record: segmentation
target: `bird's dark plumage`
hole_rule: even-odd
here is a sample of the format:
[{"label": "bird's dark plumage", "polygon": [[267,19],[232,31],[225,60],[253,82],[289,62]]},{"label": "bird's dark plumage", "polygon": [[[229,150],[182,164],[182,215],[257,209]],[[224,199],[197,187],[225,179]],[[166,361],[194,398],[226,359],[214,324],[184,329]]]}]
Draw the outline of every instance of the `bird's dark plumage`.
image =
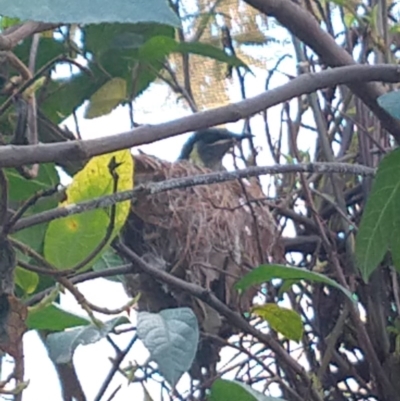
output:
[{"label": "bird's dark plumage", "polygon": [[197,163],[201,162],[206,167],[213,169],[222,164],[222,159],[228,150],[233,146],[235,142],[240,141],[246,138],[250,138],[251,134],[244,134],[240,135],[221,128],[208,128],[210,129],[200,130],[193,134],[184,145],[178,160],[191,160]]}]

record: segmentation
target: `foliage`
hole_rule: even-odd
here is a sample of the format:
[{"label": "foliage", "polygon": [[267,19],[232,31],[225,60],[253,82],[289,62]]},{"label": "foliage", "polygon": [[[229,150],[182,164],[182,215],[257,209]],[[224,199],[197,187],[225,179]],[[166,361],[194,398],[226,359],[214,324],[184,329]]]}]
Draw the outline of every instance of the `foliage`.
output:
[{"label": "foliage", "polygon": [[28,4],[22,0],[16,0],[11,3],[6,1],[0,1],[2,12],[5,16],[16,17],[22,20],[31,20],[52,23],[77,24],[75,23],[90,24],[97,24],[103,22],[136,23],[145,22],[156,22],[162,24],[166,24],[179,25],[179,20],[164,0],[150,0],[144,3],[139,0],[119,0],[112,4],[103,0],[71,0],[67,2],[48,0],[42,0],[38,3],[32,2]]},{"label": "foliage", "polygon": [[290,340],[299,342],[303,334],[303,324],[301,320],[301,316],[291,309],[283,308],[275,304],[265,304],[258,306],[254,306],[251,310],[255,315],[259,316],[267,321],[272,329],[281,334]]},{"label": "foliage", "polygon": [[289,281],[291,283],[295,283],[301,280],[307,280],[313,282],[321,282],[330,285],[339,289],[351,300],[352,296],[350,292],[325,275],[316,272],[312,272],[291,266],[275,265],[262,265],[253,270],[243,277],[240,281],[236,283],[236,288],[241,291],[246,291],[250,286],[263,283],[272,279],[281,279]]},{"label": "foliage", "polygon": [[[62,390],[73,393],[68,399],[78,399],[83,392],[72,358],[78,346],[108,340],[116,353],[108,379],[99,384],[98,400],[102,399],[117,371],[125,376],[127,384],[146,386],[145,399],[150,399],[161,378],[161,397],[218,401],[329,400],[355,399],[397,401],[400,391],[397,375],[399,363],[399,192],[400,122],[399,91],[358,81],[345,87],[332,85],[317,94],[310,89],[320,70],[344,64],[380,62],[394,63],[400,47],[398,18],[391,4],[337,0],[308,3],[218,0],[212,5],[205,1],[127,0],[12,1],[0,1],[2,16],[0,22],[0,137],[2,154],[0,168],[0,292],[1,328],[0,349],[14,357],[14,383],[3,382],[0,393],[14,394],[19,401],[26,383],[21,335],[27,330],[37,330],[59,374]],[[172,228],[178,215],[159,177],[150,177],[155,183],[140,182],[134,190],[135,167],[130,150],[116,142],[113,153],[107,153],[100,140],[74,142],[76,154],[63,153],[63,145],[76,141],[80,123],[77,117],[75,133],[62,126],[64,120],[85,106],[85,119],[103,118],[119,107],[129,106],[131,126],[143,125],[136,115],[143,94],[162,85],[168,88],[168,98],[193,112],[232,103],[232,93],[240,93],[243,102],[233,108],[218,110],[226,122],[246,118],[245,130],[255,134],[233,156],[232,166],[254,167],[273,159],[277,172],[261,184],[254,177],[232,184],[240,200],[235,208],[227,207],[223,199],[212,205],[213,187],[209,191],[211,208],[229,213],[248,213],[258,235],[249,239],[259,255],[246,259],[242,243],[230,251],[239,267],[250,271],[241,278],[225,260],[215,258],[219,244],[212,243],[206,263],[193,251],[194,266],[181,266],[185,249],[172,249],[176,259],[170,267],[152,246],[139,256],[133,252],[142,238],[133,236],[127,252],[121,239],[126,227],[138,222],[135,198],[143,194],[150,203],[158,191],[169,212],[148,223]],[[137,286],[137,296],[116,310],[107,308],[112,294],[104,294],[104,307],[92,304],[79,283],[107,276],[109,285]],[[264,98],[246,99],[250,90],[266,88],[270,96],[285,100],[274,110],[252,117],[252,105]],[[270,250],[260,236],[260,210],[275,217],[277,228],[261,227],[269,233],[283,232],[275,248]],[[282,79],[294,79],[295,70],[300,75],[311,71],[301,97],[293,99]],[[349,173],[342,161],[378,169],[374,180]],[[63,309],[63,291],[69,291],[83,310],[84,316]],[[128,354],[139,339],[151,356],[144,363]],[[306,161],[314,166],[311,173],[291,174],[282,168]],[[41,148],[49,152],[48,163],[37,165],[29,154]],[[137,143],[150,143],[159,137],[145,132],[142,137],[131,132]],[[326,161],[338,163],[340,173],[327,174]],[[116,344],[125,334],[130,341],[125,351]],[[186,371],[191,384],[182,390],[180,379]],[[219,221],[213,227],[216,235],[229,225]],[[153,126],[157,109],[146,122]],[[73,180],[63,188],[65,173]],[[254,232],[245,223],[241,233]],[[73,369],[67,379],[59,372]],[[18,159],[28,149],[29,160]],[[180,302],[178,308],[170,308],[172,300]],[[198,226],[193,233],[201,243]],[[163,237],[174,243],[166,229]]]},{"label": "foliage", "polygon": [[74,314],[63,310],[60,306],[56,304],[51,304],[42,309],[32,310],[28,315],[27,321],[26,321],[28,328],[40,330],[40,329],[52,331],[62,331],[68,328],[90,324],[90,321]]},{"label": "foliage", "polygon": [[[50,222],[46,232],[44,247],[44,257],[58,269],[64,270],[74,268],[79,264],[83,265],[78,270],[83,268],[87,269],[98,259],[115,237],[123,226],[130,210],[130,201],[116,204],[114,213],[99,209]],[[133,161],[130,152],[126,150],[92,158],[80,172],[75,175],[72,182],[66,191],[66,199],[60,206],[72,204],[133,188]],[[116,165],[115,171],[111,171],[110,165],[114,161]],[[97,251],[94,256],[86,260],[96,249]],[[102,247],[97,249],[104,239]]]},{"label": "foliage", "polygon": [[400,227],[400,212],[399,203],[400,199],[398,174],[400,170],[400,154],[399,150],[395,150],[384,158],[379,166],[376,178],[365,208],[364,215],[359,228],[356,245],[356,255],[358,259],[363,278],[367,280],[383,259],[386,254],[390,249],[394,264],[399,270],[400,264],[398,233]]},{"label": "foliage", "polygon": [[218,379],[214,383],[212,387],[210,397],[210,401],[229,401],[227,400],[236,401],[284,401],[278,398],[272,397],[267,397],[262,394],[257,392],[247,385],[243,383]]},{"label": "foliage", "polygon": [[129,322],[128,318],[122,317],[118,317],[104,323],[98,324],[93,324],[81,327],[76,327],[71,330],[53,333],[47,336],[46,344],[49,351],[49,355],[55,363],[62,364],[71,362],[74,352],[79,345],[85,345],[94,343],[104,338],[118,325]]},{"label": "foliage", "polygon": [[196,352],[197,345],[199,340],[199,331],[196,317],[191,309],[187,308],[175,308],[173,309],[166,309],[157,314],[142,312],[138,313],[138,321],[137,332],[139,337],[150,352],[152,358],[158,365],[160,372],[173,388],[180,378],[192,365]]}]

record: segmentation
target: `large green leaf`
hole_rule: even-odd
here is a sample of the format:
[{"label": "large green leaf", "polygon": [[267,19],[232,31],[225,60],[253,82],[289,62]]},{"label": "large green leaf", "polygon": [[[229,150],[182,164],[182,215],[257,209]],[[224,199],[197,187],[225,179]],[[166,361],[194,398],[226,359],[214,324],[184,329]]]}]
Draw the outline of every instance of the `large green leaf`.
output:
[{"label": "large green leaf", "polygon": [[338,289],[344,293],[348,298],[354,302],[352,295],[348,290],[333,280],[321,274],[295,267],[282,265],[261,265],[244,276],[235,286],[239,291],[244,291],[251,286],[261,284],[269,281],[273,279],[292,280],[307,280],[307,281],[324,283]]},{"label": "large green leaf", "polygon": [[139,50],[139,55],[140,59],[149,61],[154,59],[158,59],[160,60],[171,53],[175,52],[187,54],[194,54],[214,59],[234,66],[247,68],[249,70],[245,63],[235,56],[228,55],[222,50],[212,45],[199,42],[185,42],[181,43],[176,41],[174,38],[163,36],[152,36]]},{"label": "large green leaf", "polygon": [[139,58],[144,61],[161,60],[172,52],[176,51],[179,45],[177,41],[171,37],[161,36],[154,36],[149,39],[144,45],[140,47],[139,52]]},{"label": "large green leaf", "polygon": [[28,312],[28,316],[26,322],[28,329],[52,331],[61,331],[72,327],[89,325],[90,321],[80,316],[74,314],[63,309],[60,305],[54,303],[42,309],[30,311]]},{"label": "large green leaf", "polygon": [[87,24],[106,22],[132,23],[145,22],[153,22],[175,26],[180,26],[180,21],[176,15],[169,6],[167,0],[115,0],[111,2],[106,0],[71,0],[67,1],[55,0],[31,0],[28,2],[25,0],[0,0],[0,7],[2,15],[6,15],[10,17],[16,17],[22,20],[30,20],[53,23],[76,24],[74,23]]},{"label": "large green leaf", "polygon": [[400,269],[400,182],[399,178],[400,174],[400,149],[396,149],[382,160],[379,166],[371,192],[366,205],[356,238],[356,246],[355,251],[358,264],[364,280],[368,280],[369,276],[377,267],[389,249],[392,251],[392,255],[397,269]]},{"label": "large green leaf", "polygon": [[238,57],[229,55],[222,50],[212,45],[198,42],[194,42],[188,43],[189,42],[179,43],[176,51],[183,53],[190,53],[195,54],[217,60],[228,64],[234,66],[247,68],[245,69],[250,70],[248,66],[241,60]]},{"label": "large green leaf", "polygon": [[[9,198],[11,206],[15,208],[19,207],[22,203],[38,192],[43,190],[47,190],[53,188],[59,184],[59,178],[54,164],[44,164],[40,166],[38,177],[28,180],[23,177],[14,169],[7,169],[6,174],[9,184]],[[44,235],[49,223],[43,223],[25,229],[12,234],[13,237],[26,244],[34,250],[40,253],[42,252]],[[28,216],[37,213],[45,211],[56,207],[58,202],[55,196],[40,199],[31,207],[25,212],[24,216]],[[28,260],[25,256],[24,260]]]},{"label": "large green leaf", "polygon": [[[39,43],[35,60],[35,69],[38,70],[39,69],[52,60],[54,60],[58,57],[65,54],[67,49],[66,44],[64,41],[50,37],[44,37],[42,36]],[[32,41],[32,38],[28,38],[15,47],[14,52],[26,66],[29,64],[29,58]]]},{"label": "large green leaf", "polygon": [[39,170],[38,177],[28,180],[23,177],[14,169],[6,169],[5,171],[9,184],[9,196],[11,201],[16,202],[23,202],[39,191],[49,189],[59,184],[59,177],[54,164],[42,164]]},{"label": "large green leaf", "polygon": [[82,29],[83,33],[83,43],[85,51],[92,53],[100,61],[107,61],[107,51],[112,50],[117,50],[126,56],[136,58],[137,54],[139,48],[146,43],[149,39],[160,35],[165,37],[174,38],[174,29],[168,26],[150,23],[142,24],[99,24],[86,26]]},{"label": "large green leaf", "polygon": [[[152,82],[157,78],[157,74],[163,66],[164,59],[160,56],[156,58],[140,56],[141,49],[152,38],[161,36],[167,39],[173,40],[174,36],[174,29],[168,26],[155,24],[103,24],[99,25],[91,25],[84,28],[84,42],[85,50],[93,54],[95,61],[101,65],[102,69],[108,73],[110,77],[117,77],[125,79],[127,84],[129,98],[133,98],[144,91],[148,86]],[[134,68],[136,73],[131,73]]]},{"label": "large green leaf", "polygon": [[[9,202],[12,207],[17,208],[25,201],[37,192],[55,187],[59,182],[59,178],[54,164],[44,164],[40,166],[38,177],[28,180],[24,178],[14,169],[6,169],[6,175],[9,182]],[[27,245],[40,254],[43,252],[44,237],[47,229],[48,223],[43,223],[25,229],[12,234],[12,237]],[[36,273],[17,267],[15,270],[15,283],[23,290],[25,295],[33,293],[36,289],[39,283],[39,277]],[[40,199],[36,204],[31,207],[25,212],[24,216],[28,216],[33,214],[42,212],[56,207],[58,202],[55,196]],[[31,262],[30,257],[17,250],[17,256],[19,260]]]},{"label": "large green leaf", "polygon": [[217,379],[213,384],[211,389],[211,393],[209,399],[211,401],[286,401],[281,398],[271,397],[266,396],[258,392],[251,387],[245,384],[238,381],[230,381],[221,379]]},{"label": "large green leaf", "polygon": [[[109,217],[106,211],[102,210],[95,210],[53,221],[49,225],[46,233],[44,247],[44,254],[47,260],[57,268],[63,270],[72,268],[82,261],[92,252],[93,252],[105,236],[109,221]],[[87,268],[91,267],[88,264]]]},{"label": "large green leaf", "polygon": [[144,91],[157,77],[157,73],[162,67],[162,60],[144,61],[133,78],[132,70],[138,59],[139,49],[149,39],[154,36],[174,37],[174,30],[171,26],[149,23],[147,24],[104,24],[88,25],[82,28],[83,38],[82,44],[84,52],[91,55],[87,68],[91,75],[83,72],[78,73],[66,79],[57,80],[50,83],[48,90],[49,95],[44,99],[41,106],[47,117],[57,124],[67,117],[78,107],[88,100],[111,78],[117,78],[124,79],[127,84],[129,98],[133,98]]},{"label": "large green leaf", "polygon": [[137,334],[149,351],[152,359],[158,364],[159,371],[172,387],[175,385],[185,371],[189,370],[195,357],[199,338],[199,330],[196,316],[190,308],[175,308],[173,309],[166,309],[158,313],[140,312],[137,319]]}]

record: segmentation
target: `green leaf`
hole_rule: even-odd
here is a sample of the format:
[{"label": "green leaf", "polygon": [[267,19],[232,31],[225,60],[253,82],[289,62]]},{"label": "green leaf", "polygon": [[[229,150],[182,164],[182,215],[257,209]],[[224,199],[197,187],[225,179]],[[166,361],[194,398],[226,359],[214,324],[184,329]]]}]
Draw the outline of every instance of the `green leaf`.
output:
[{"label": "green leaf", "polygon": [[384,158],[379,165],[375,180],[373,184],[370,196],[368,198],[362,218],[356,238],[355,254],[357,262],[363,277],[367,281],[370,275],[377,267],[384,257],[387,251],[391,249],[396,268],[400,270],[400,261],[399,252],[400,242],[399,238],[400,230],[400,180],[398,179],[400,172],[400,149],[396,149]]},{"label": "green leaf", "polygon": [[49,189],[59,184],[59,177],[54,164],[42,164],[40,167],[38,177],[28,180],[23,177],[14,169],[4,169],[9,183],[9,196],[12,201],[24,201],[40,190],[44,190]]},{"label": "green leaf", "polygon": [[[102,271],[118,267],[124,265],[123,259],[110,247],[105,251],[92,267],[93,271]],[[124,276],[117,275],[119,276],[103,277],[106,279],[116,282],[124,282]]]},{"label": "green leaf", "polygon": [[400,119],[400,91],[392,91],[378,97],[377,101],[379,105],[393,117],[397,119]]},{"label": "green leaf", "polygon": [[400,24],[398,23],[397,23],[393,25],[389,28],[389,32],[393,34],[398,33],[400,33]]},{"label": "green leaf", "polygon": [[90,321],[84,318],[62,309],[60,305],[54,303],[42,309],[27,312],[28,316],[26,322],[28,329],[54,331],[62,331],[68,328],[85,325],[89,325]]},{"label": "green leaf", "polygon": [[[133,76],[132,69],[138,59],[139,48],[151,37],[160,36],[174,38],[174,29],[170,26],[151,23],[143,24],[104,24],[93,24],[82,27],[83,41],[82,45],[84,53],[90,53],[91,59],[87,66],[90,74],[80,72],[70,77],[50,82],[47,92],[50,94],[41,106],[47,116],[53,122],[58,124],[93,95],[103,85],[111,78],[119,77],[125,80],[130,91],[135,91],[127,95],[130,99],[143,92],[157,77],[157,74],[163,66],[162,62],[156,61],[151,62],[151,68],[142,68],[137,75]],[[28,49],[25,53],[29,55]],[[43,130],[47,129],[44,125]]]},{"label": "green leaf", "polygon": [[80,345],[86,345],[95,343],[104,338],[117,326],[125,323],[129,323],[129,320],[125,317],[117,317],[103,324],[100,328],[92,324],[85,327],[79,327],[63,332],[48,334],[46,341],[46,345],[49,351],[50,358],[56,363],[61,364],[70,362],[76,349]]},{"label": "green leaf", "polygon": [[144,45],[140,47],[139,54],[140,59],[148,61],[153,60],[161,60],[165,57],[174,52],[188,54],[194,54],[210,58],[238,67],[243,67],[250,71],[247,65],[237,57],[226,54],[224,51],[212,45],[198,42],[191,43],[187,42],[180,43],[173,38],[166,36],[153,36]]},{"label": "green leaf", "polygon": [[178,48],[178,44],[173,38],[165,36],[156,36],[149,39],[144,45],[140,47],[139,52],[139,58],[146,61],[157,60],[161,60],[173,52]]},{"label": "green leaf", "polygon": [[3,30],[18,24],[21,22],[18,18],[10,18],[5,16],[1,16],[3,17],[0,17],[0,29]]},{"label": "green leaf", "polygon": [[290,340],[296,341],[300,341],[303,334],[303,326],[301,316],[296,312],[290,309],[284,308],[272,303],[254,306],[250,311],[267,321],[272,329],[280,333]]},{"label": "green leaf", "polygon": [[44,248],[44,254],[46,259],[57,268],[61,270],[70,269],[86,258],[97,246],[105,236],[109,220],[107,213],[103,210],[93,210],[77,215],[68,217],[50,222],[45,235]]},{"label": "green leaf", "polygon": [[258,285],[269,281],[273,279],[292,280],[305,280],[315,282],[321,282],[336,288],[343,292],[348,298],[354,302],[351,292],[349,291],[333,280],[321,274],[295,267],[282,265],[261,265],[244,276],[240,281],[236,283],[235,288],[240,291],[244,291],[252,285]]},{"label": "green leaf", "polygon": [[244,62],[237,57],[226,54],[224,51],[212,45],[198,42],[188,43],[190,42],[184,42],[178,44],[177,51],[183,53],[190,53],[199,55],[203,56],[226,63],[229,65],[237,67],[243,67],[249,71],[251,70]]},{"label": "green leaf", "polygon": [[57,0],[32,0],[28,2],[25,0],[0,0],[0,8],[3,15],[19,18],[22,20],[29,20],[52,23],[77,24],[97,24],[103,22],[135,23],[144,22],[153,22],[175,26],[180,26],[179,19],[169,6],[166,0],[129,0],[115,0],[111,2],[104,0],[69,0],[68,2]]},{"label": "green leaf", "polygon": [[178,382],[183,373],[189,370],[195,357],[199,339],[199,331],[197,319],[191,308],[182,308],[166,309],[158,313],[139,312],[137,319],[137,333],[150,353],[152,360],[158,364],[159,370],[163,376],[172,387]]},{"label": "green leaf", "polygon": [[[13,169],[6,169],[6,174],[9,184],[9,198],[10,206],[16,209],[25,201],[39,191],[53,188],[59,184],[59,177],[54,164],[44,164],[40,166],[38,175],[35,179],[28,180],[23,177]],[[27,245],[32,249],[41,254],[43,250],[44,237],[49,223],[43,223],[15,232],[11,236]],[[58,203],[56,195],[40,199],[24,213],[24,216],[28,216],[48,210],[56,207]],[[28,280],[34,280],[35,273],[24,272],[19,274],[17,284],[24,286],[23,282],[25,282],[28,275],[32,277]],[[30,262],[30,258],[26,255],[18,251],[17,254],[18,259],[28,262]],[[22,289],[27,290],[30,286]],[[23,280],[22,275],[25,277]]]},{"label": "green leaf", "polygon": [[222,379],[218,379],[214,381],[212,386],[209,400],[212,401],[286,401],[282,398],[270,397],[266,396],[258,392],[251,387],[245,384],[238,381],[230,381]]},{"label": "green leaf", "polygon": [[37,273],[33,272],[17,266],[14,272],[14,276],[15,284],[17,285],[24,291],[25,295],[29,295],[33,293],[36,289],[39,283],[39,277]]},{"label": "green leaf", "polygon": [[85,118],[90,119],[102,116],[110,113],[127,98],[127,84],[125,80],[121,78],[113,78],[107,82],[100,88],[91,96],[90,101],[85,113]]},{"label": "green leaf", "polygon": [[51,81],[47,88],[50,94],[43,102],[41,106],[48,118],[55,124],[59,124],[71,114],[74,110],[80,106],[94,94],[109,78],[104,73],[104,72],[97,68],[93,63],[89,62],[88,67],[92,75],[91,77],[84,73],[75,74],[71,77]]},{"label": "green leaf", "polygon": [[[87,212],[51,221],[46,232],[44,247],[44,254],[47,260],[60,270],[72,268],[90,255],[105,238],[110,221],[109,210],[97,210]],[[120,165],[115,169],[119,177],[117,191],[133,189],[133,159],[129,149],[92,158],[80,172],[75,175],[72,183],[66,190],[67,200],[63,205],[73,204],[105,195],[112,194],[113,182],[108,166],[113,156]],[[87,264],[86,269],[90,267],[104,252],[123,226],[130,210],[130,200],[116,204],[116,209],[113,233],[101,251]]]},{"label": "green leaf", "polygon": [[[108,56],[108,51],[117,51],[118,61],[123,61],[124,66],[129,66],[129,59],[137,59],[139,50],[149,39],[160,36],[174,39],[175,33],[173,27],[157,24],[150,23],[146,24],[104,24],[90,25],[83,27],[84,41],[84,45],[85,51],[92,53],[98,62],[102,62],[102,67],[106,68],[107,72],[117,77],[114,68],[122,67],[115,64],[116,60],[110,60]],[[125,77],[122,73],[118,76]]]},{"label": "green leaf", "polygon": [[[64,40],[56,39],[52,37],[45,37],[42,35],[40,40],[40,44],[38,48],[35,61],[36,69],[43,67],[43,66],[56,58],[65,54],[65,49],[68,44]],[[14,51],[16,55],[20,58],[22,62],[27,65],[29,64],[29,59],[30,51],[32,43],[32,37],[28,37],[23,41],[15,47]]]}]

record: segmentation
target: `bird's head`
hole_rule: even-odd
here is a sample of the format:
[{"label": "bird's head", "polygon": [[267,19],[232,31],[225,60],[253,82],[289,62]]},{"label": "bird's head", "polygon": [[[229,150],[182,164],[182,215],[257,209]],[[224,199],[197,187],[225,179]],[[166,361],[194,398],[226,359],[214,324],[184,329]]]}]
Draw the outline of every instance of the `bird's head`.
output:
[{"label": "bird's head", "polygon": [[238,142],[252,136],[249,134],[243,134],[241,135],[235,134],[225,129],[217,128],[208,128],[210,129],[200,130],[193,134],[183,146],[179,160],[190,160],[195,164],[215,170],[219,170],[222,169],[222,160],[226,153]]}]

